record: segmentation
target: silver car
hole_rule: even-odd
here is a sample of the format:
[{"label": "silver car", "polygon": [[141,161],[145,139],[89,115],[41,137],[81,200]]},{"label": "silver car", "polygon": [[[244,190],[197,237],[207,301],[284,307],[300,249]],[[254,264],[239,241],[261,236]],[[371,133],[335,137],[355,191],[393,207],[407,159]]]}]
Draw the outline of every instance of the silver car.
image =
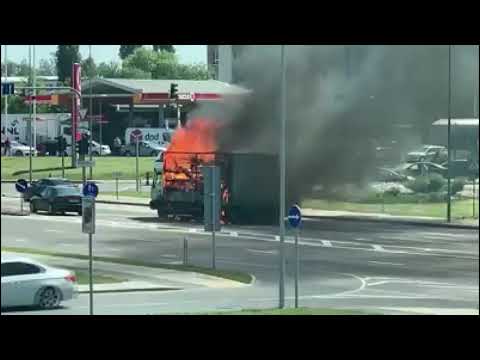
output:
[{"label": "silver car", "polygon": [[43,309],[50,309],[57,308],[62,301],[69,300],[77,296],[77,290],[76,277],[74,273],[70,271],[47,266],[27,258],[15,256],[2,255],[1,260],[1,308],[28,306],[37,306]]}]

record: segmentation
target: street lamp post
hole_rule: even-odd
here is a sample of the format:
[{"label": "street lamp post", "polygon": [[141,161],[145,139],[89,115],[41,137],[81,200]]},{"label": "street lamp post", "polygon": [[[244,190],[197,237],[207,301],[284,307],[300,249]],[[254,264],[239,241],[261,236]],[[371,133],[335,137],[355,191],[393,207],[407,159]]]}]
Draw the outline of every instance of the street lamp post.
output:
[{"label": "street lamp post", "polygon": [[[8,60],[7,53],[7,45],[5,45],[4,61],[5,65],[5,81],[8,82],[8,65],[7,58]],[[5,109],[4,107],[5,115],[5,123],[7,123],[8,115],[8,96],[9,95],[5,94]],[[5,156],[6,154],[6,149],[5,151]],[[6,134],[5,135],[6,137]]]},{"label": "street lamp post", "polygon": [[451,78],[452,76],[451,61],[452,45],[449,45],[448,52],[448,124],[447,135],[448,157],[447,185],[448,188],[447,193],[447,222],[451,222],[451,154],[452,156],[451,149],[451,95],[452,97],[451,90]]},{"label": "street lamp post", "polygon": [[[89,121],[89,130],[90,134],[89,141],[89,154],[90,162],[94,161],[93,160],[92,148],[93,132],[93,96],[92,98],[93,88],[91,83],[92,81],[92,77],[90,72],[89,78],[90,94],[91,96],[89,100],[89,110],[88,112],[90,116]],[[89,177],[91,181],[93,178],[93,168],[92,165],[89,169]],[[89,54],[90,62],[92,59],[92,45],[89,45]]]},{"label": "street lamp post", "polygon": [[281,124],[280,151],[280,216],[279,220],[280,232],[280,244],[279,289],[279,308],[285,308],[285,223],[286,193],[286,115],[287,108],[286,103],[286,64],[285,45],[281,45],[281,104],[280,108]]}]

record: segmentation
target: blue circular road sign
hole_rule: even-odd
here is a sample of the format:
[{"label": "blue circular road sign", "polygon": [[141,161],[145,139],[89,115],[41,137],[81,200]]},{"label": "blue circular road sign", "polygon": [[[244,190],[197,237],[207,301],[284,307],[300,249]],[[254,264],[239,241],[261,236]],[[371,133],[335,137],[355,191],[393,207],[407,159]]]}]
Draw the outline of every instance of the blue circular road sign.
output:
[{"label": "blue circular road sign", "polygon": [[15,185],[16,190],[21,193],[25,193],[27,191],[28,187],[28,182],[24,179],[18,179]]},{"label": "blue circular road sign", "polygon": [[296,228],[301,224],[302,217],[301,214],[301,210],[299,206],[297,205],[295,205],[291,207],[288,212],[288,221],[291,227]]},{"label": "blue circular road sign", "polygon": [[96,198],[98,194],[98,187],[95,183],[91,182],[88,182],[84,185],[83,190],[83,195],[86,196],[91,196]]}]

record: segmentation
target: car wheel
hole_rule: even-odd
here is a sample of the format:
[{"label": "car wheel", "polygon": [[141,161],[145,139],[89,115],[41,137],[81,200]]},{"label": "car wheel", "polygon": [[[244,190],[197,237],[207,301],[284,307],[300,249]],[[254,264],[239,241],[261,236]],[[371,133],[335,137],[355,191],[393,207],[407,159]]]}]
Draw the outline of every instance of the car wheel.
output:
[{"label": "car wheel", "polygon": [[38,306],[42,309],[52,309],[57,308],[60,304],[61,299],[61,295],[59,291],[56,289],[52,287],[48,287],[41,290],[38,296]]},{"label": "car wheel", "polygon": [[54,209],[53,204],[49,204],[48,209],[48,214],[50,215],[54,215],[55,213]]},{"label": "car wheel", "polygon": [[36,213],[37,211],[36,207],[33,201],[31,201],[30,204],[30,212],[32,213]]},{"label": "car wheel", "polygon": [[95,151],[95,152],[92,153],[93,156],[99,156],[99,153]]},{"label": "car wheel", "polygon": [[19,150],[15,152],[15,156],[23,156],[23,152]]}]

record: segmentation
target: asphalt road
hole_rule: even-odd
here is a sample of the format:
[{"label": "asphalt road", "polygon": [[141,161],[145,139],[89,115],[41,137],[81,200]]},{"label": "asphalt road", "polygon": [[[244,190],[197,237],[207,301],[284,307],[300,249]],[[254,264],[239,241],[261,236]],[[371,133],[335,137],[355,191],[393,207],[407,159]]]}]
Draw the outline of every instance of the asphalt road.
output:
[{"label": "asphalt road", "polygon": [[[478,230],[468,230],[332,220],[311,220],[304,223],[300,240],[301,273],[300,292],[300,305],[307,306],[357,308],[390,312],[449,313],[478,310],[478,277],[479,249]],[[278,306],[278,241],[276,228],[260,226],[226,226],[217,237],[217,264],[219,268],[244,271],[253,274],[257,280],[253,285],[232,289],[192,289],[170,292],[117,294],[95,294],[95,314],[147,314],[184,313],[246,308],[265,308]],[[156,219],[153,211],[143,207],[97,204],[97,232],[94,238],[95,255],[133,258],[151,262],[167,263],[180,260],[183,252],[183,240],[186,235],[189,240],[190,262],[196,265],[209,266],[211,262],[211,236],[203,233],[201,224],[189,223],[163,223]],[[81,233],[81,218],[73,215],[57,216],[37,214],[26,217],[1,216],[1,246],[24,247],[74,253],[87,254],[87,235]],[[65,303],[65,308],[49,311],[21,311],[30,314],[88,314],[88,296],[80,295],[78,299]],[[287,306],[293,306],[294,246],[291,232],[287,238],[287,277],[286,282]],[[2,202],[18,204],[18,199],[2,198]]]}]

